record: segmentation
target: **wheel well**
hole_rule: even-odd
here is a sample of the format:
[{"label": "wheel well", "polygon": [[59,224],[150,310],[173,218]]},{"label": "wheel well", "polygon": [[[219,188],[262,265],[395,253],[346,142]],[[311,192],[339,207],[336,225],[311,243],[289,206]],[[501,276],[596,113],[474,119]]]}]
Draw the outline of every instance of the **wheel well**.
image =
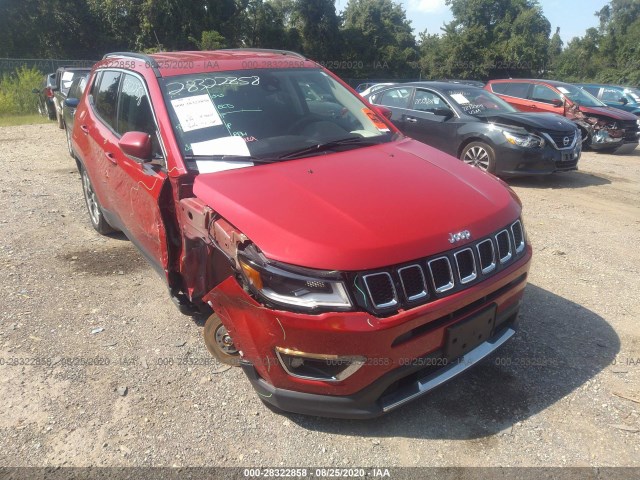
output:
[{"label": "wheel well", "polygon": [[472,137],[474,138],[469,138],[462,142],[458,149],[457,154],[457,158],[460,158],[462,152],[466,146],[473,142],[489,143],[484,140],[484,139],[476,137]]}]

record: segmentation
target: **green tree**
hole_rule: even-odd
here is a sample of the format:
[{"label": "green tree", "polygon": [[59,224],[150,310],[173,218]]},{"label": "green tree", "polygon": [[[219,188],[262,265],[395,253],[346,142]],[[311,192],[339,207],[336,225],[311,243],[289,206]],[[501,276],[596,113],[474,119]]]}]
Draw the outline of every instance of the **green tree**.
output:
[{"label": "green tree", "polygon": [[454,18],[443,30],[442,46],[446,60],[443,66],[421,62],[423,70],[440,71],[443,76],[486,79],[508,76],[530,76],[542,70],[548,59],[550,24],[544,15],[537,0],[446,0],[451,9]]},{"label": "green tree", "polygon": [[370,77],[377,78],[410,77],[417,75],[416,63],[418,59],[416,42],[411,25],[402,6],[390,0],[350,0],[343,13],[343,33],[342,37],[343,59],[348,60],[350,65],[356,65],[356,69],[346,72],[351,76]]}]

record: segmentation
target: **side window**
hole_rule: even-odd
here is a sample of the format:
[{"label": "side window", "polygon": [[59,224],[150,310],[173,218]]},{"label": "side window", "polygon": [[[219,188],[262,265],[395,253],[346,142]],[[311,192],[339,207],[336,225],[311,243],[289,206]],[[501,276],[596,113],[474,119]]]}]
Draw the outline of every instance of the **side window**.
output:
[{"label": "side window", "polygon": [[601,100],[605,102],[614,102],[621,103],[620,100],[624,96],[622,92],[616,89],[604,87],[603,92]]},{"label": "side window", "polygon": [[150,103],[144,85],[140,79],[135,76],[128,74],[124,74],[119,98],[117,127],[116,131],[121,135],[127,132],[135,131],[147,133],[151,136],[152,146],[152,154],[156,157],[161,156],[161,151],[157,135],[156,127]]},{"label": "side window", "polygon": [[597,98],[600,88],[598,87],[589,86],[585,87],[581,87],[589,93]]},{"label": "side window", "polygon": [[528,83],[521,83],[506,83],[506,90],[504,94],[510,96],[518,98],[527,99],[527,94],[529,90],[530,84]]},{"label": "side window", "polygon": [[563,101],[560,95],[552,90],[548,87],[543,85],[535,84],[532,91],[531,100],[551,104],[554,100],[558,100]]},{"label": "side window", "polygon": [[499,94],[506,94],[509,83],[492,83],[491,86],[492,91]]},{"label": "side window", "polygon": [[377,95],[376,94],[375,103],[377,104],[390,107],[403,108],[409,108],[409,104],[411,89],[403,87],[389,89]]},{"label": "side window", "polygon": [[413,109],[419,111],[431,113],[435,114],[435,110],[439,109],[448,108],[448,106],[444,100],[438,95],[436,93],[424,90],[418,89],[415,94],[413,105]]},{"label": "side window", "polygon": [[93,88],[92,92],[94,99],[95,109],[105,123],[115,130],[116,126],[116,114],[118,86],[122,75],[121,72],[109,71],[104,71],[97,87]]}]

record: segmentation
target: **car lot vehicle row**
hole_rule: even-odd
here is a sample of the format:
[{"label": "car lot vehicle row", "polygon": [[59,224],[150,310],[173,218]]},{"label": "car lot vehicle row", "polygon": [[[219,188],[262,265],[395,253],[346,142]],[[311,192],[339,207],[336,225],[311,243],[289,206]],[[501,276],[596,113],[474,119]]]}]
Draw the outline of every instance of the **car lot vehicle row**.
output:
[{"label": "car lot vehicle row", "polygon": [[[363,418],[380,415],[422,395],[486,357],[514,335],[532,253],[521,218],[521,203],[504,182],[437,149],[402,135],[384,114],[352,92],[340,79],[314,62],[291,52],[250,50],[153,54],[115,53],[95,65],[77,105],[70,143],[79,167],[91,224],[100,233],[122,230],[167,283],[170,295],[182,311],[208,315],[203,337],[210,352],[223,361],[240,365],[263,401],[282,410],[327,416]],[[299,68],[243,68],[256,63],[273,65],[280,58],[296,59]]]},{"label": "car lot vehicle row", "polygon": [[520,112],[496,96],[478,87],[461,84],[438,82],[415,82],[389,87],[368,96],[368,100],[391,110],[393,123],[405,134],[441,150],[473,166],[503,177],[518,175],[545,174],[576,169],[581,153],[581,134],[572,122],[554,114],[531,114]]}]

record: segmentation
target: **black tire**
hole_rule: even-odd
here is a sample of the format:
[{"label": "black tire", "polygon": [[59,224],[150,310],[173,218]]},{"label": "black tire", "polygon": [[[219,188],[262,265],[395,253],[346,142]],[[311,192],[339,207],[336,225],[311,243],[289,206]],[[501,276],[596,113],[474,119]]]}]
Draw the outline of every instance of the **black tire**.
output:
[{"label": "black tire", "polygon": [[488,172],[494,174],[496,169],[495,164],[496,158],[495,153],[492,147],[485,143],[475,141],[477,142],[472,142],[465,146],[461,153],[460,158],[463,161],[467,164]]},{"label": "black tire", "polygon": [[89,215],[90,221],[94,229],[100,234],[105,235],[112,233],[115,231],[107,221],[104,216],[100,203],[94,191],[88,175],[85,169],[80,169],[83,191]]},{"label": "black tire", "polygon": [[234,366],[239,366],[240,356],[231,338],[222,322],[215,312],[207,320],[203,332],[203,337],[207,348],[212,355],[222,363]]},{"label": "black tire", "polygon": [[71,137],[71,133],[65,122],[65,129],[64,127],[67,144],[68,151],[70,156],[75,159],[75,155],[72,146]]},{"label": "black tire", "polygon": [[47,106],[47,111],[49,120],[56,120],[56,116],[55,107],[52,109]]},{"label": "black tire", "polygon": [[47,111],[46,113],[42,106],[42,105],[39,101],[37,107],[37,108],[39,115],[44,116],[42,117],[47,116]]}]

